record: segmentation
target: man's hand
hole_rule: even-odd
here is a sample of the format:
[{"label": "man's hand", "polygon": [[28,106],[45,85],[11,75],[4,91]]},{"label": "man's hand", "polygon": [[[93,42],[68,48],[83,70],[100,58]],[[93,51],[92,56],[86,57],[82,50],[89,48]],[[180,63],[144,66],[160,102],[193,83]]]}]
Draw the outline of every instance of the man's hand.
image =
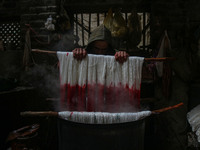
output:
[{"label": "man's hand", "polygon": [[85,58],[87,54],[86,50],[81,48],[77,48],[72,51],[73,53],[74,58],[78,59],[76,60],[81,60]]},{"label": "man's hand", "polygon": [[123,51],[120,51],[115,53],[115,57],[116,61],[121,62],[119,63],[124,63],[127,59],[129,56],[127,52]]}]

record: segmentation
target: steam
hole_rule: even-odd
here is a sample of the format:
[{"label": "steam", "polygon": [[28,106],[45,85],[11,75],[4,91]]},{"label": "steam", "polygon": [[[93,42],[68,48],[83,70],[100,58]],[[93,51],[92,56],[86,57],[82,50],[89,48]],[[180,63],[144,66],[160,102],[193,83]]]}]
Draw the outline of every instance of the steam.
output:
[{"label": "steam", "polygon": [[69,30],[70,31],[59,33],[52,33],[50,36],[50,44],[48,48],[49,50],[58,51],[71,51],[79,45],[75,45],[74,42],[76,39],[77,41],[77,37]]},{"label": "steam", "polygon": [[21,82],[23,85],[35,87],[40,93],[46,97],[58,97],[59,95],[59,89],[60,91],[59,84],[59,74],[58,69],[52,66],[44,64],[40,65],[33,65],[35,66],[31,68],[21,76]]}]

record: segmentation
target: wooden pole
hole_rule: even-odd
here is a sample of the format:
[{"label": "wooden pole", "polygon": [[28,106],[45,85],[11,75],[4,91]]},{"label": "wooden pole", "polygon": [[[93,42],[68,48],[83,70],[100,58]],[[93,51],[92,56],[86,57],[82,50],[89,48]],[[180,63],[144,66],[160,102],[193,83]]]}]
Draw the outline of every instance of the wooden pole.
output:
[{"label": "wooden pole", "polygon": [[37,49],[32,49],[32,52],[43,53],[56,54],[58,52],[56,51],[50,51]]},{"label": "wooden pole", "polygon": [[58,116],[58,112],[50,111],[35,112],[33,112],[35,111],[24,111],[26,112],[21,112],[20,115],[25,117],[26,116],[53,116],[57,117]]},{"label": "wooden pole", "polygon": [[177,108],[185,104],[182,103],[181,101],[181,103],[171,106],[160,109],[152,111],[152,114],[156,114],[167,111],[173,109]]},{"label": "wooden pole", "polygon": [[171,61],[176,59],[172,57],[163,57],[161,58],[144,58],[145,61]]},{"label": "wooden pole", "polygon": [[[171,61],[176,59],[172,57],[163,57],[161,58],[144,58],[145,61]],[[43,53],[55,54],[58,52],[56,51],[51,51],[36,49],[32,49],[32,52]]]},{"label": "wooden pole", "polygon": [[[40,116],[38,117],[45,116],[49,116],[58,117],[58,112],[50,111],[37,112],[31,111],[24,111],[26,112],[21,112],[20,115],[23,116]],[[181,103],[171,106],[156,110],[152,111],[152,114],[157,114],[170,110],[177,108],[184,105],[183,103]]]}]

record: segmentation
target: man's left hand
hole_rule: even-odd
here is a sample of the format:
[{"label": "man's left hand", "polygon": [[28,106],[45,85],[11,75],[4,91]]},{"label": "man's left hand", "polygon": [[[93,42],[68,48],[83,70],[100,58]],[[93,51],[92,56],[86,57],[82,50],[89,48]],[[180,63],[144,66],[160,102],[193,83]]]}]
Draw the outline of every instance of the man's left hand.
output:
[{"label": "man's left hand", "polygon": [[124,63],[127,59],[129,56],[127,52],[125,51],[120,51],[115,53],[115,57],[116,61],[121,62],[119,63]]}]

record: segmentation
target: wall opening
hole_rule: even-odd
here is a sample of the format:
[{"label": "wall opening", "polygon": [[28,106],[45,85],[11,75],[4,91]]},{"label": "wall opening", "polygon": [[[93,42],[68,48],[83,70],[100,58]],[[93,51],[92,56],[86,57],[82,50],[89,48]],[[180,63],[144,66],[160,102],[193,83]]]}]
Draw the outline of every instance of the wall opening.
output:
[{"label": "wall opening", "polygon": [[18,22],[8,22],[6,23],[1,23],[0,26],[0,41],[1,39],[3,44],[4,50],[14,50],[20,48],[21,34],[20,23]]},{"label": "wall opening", "polygon": [[[90,36],[91,31],[92,31],[98,26],[103,23],[103,21],[107,14],[105,13],[75,13],[73,17],[74,17],[74,34],[79,38],[74,41],[76,45],[79,45],[83,47],[87,45],[89,36]],[[140,17],[140,21],[142,32],[142,36],[141,41],[138,45],[138,47],[144,50],[148,50],[149,52],[150,38],[150,13],[146,12],[142,12],[144,13],[138,13],[139,17]],[[132,13],[122,13],[123,16],[127,24],[128,16]]]}]

